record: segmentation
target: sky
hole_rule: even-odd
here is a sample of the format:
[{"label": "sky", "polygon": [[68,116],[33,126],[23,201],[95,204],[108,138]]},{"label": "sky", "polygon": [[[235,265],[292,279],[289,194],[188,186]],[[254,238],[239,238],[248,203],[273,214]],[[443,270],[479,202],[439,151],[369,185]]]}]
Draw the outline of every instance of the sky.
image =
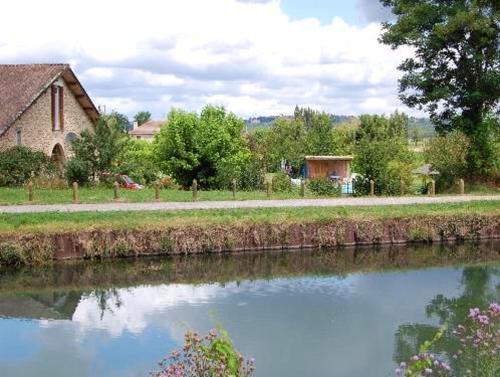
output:
[{"label": "sky", "polygon": [[0,63],[69,63],[96,104],[131,116],[141,110],[150,111],[156,119],[164,118],[173,107],[197,112],[206,104],[220,105],[242,117],[291,114],[296,104],[335,114],[390,113],[397,109],[413,115],[422,115],[405,107],[398,98],[397,81],[400,76],[396,66],[412,52],[405,47],[394,51],[378,42],[381,31],[380,21],[390,18],[390,13],[375,0],[108,0],[72,0],[18,0],[2,3],[2,21],[0,25]]}]

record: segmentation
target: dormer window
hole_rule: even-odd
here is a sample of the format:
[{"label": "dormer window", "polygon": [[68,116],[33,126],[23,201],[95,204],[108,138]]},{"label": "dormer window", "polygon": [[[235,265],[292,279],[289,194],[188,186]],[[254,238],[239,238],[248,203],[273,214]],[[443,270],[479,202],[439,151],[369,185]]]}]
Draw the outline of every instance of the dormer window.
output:
[{"label": "dormer window", "polygon": [[52,119],[52,131],[59,131],[63,130],[64,126],[64,122],[63,99],[63,87],[59,85],[55,84],[51,86],[51,97]]}]

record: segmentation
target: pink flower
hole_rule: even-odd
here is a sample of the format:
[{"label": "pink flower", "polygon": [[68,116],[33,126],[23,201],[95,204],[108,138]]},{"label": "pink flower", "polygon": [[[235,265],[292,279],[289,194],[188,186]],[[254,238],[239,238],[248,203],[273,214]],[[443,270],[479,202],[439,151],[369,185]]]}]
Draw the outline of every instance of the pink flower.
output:
[{"label": "pink flower", "polygon": [[469,318],[472,318],[473,319],[480,314],[480,312],[479,308],[473,308],[469,309]]}]

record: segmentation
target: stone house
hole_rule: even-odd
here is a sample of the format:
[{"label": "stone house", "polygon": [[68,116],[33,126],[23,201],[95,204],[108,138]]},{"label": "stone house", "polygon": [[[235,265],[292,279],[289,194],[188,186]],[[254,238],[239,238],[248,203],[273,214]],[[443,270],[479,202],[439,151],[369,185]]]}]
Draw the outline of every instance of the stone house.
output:
[{"label": "stone house", "polygon": [[129,133],[130,137],[136,139],[140,139],[148,141],[153,141],[155,135],[159,132],[161,128],[167,121],[161,120],[150,120],[145,123],[139,126],[136,121],[133,125],[133,129]]},{"label": "stone house", "polygon": [[92,101],[78,80],[68,64],[0,64],[0,151],[19,145],[44,152],[53,158],[55,162],[62,163],[71,152],[70,145],[71,141],[85,129],[94,129],[99,113]]}]

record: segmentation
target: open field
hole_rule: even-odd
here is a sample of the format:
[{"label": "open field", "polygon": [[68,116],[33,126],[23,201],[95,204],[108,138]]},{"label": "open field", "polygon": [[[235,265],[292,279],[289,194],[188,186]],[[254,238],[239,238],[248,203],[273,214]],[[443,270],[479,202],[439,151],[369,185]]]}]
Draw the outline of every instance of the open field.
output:
[{"label": "open field", "polygon": [[252,224],[280,224],[291,223],[324,222],[342,219],[350,220],[363,219],[383,219],[409,217],[422,217],[452,215],[500,215],[500,206],[498,201],[477,201],[465,203],[431,204],[387,206],[342,207],[265,208],[182,211],[95,212],[52,213],[0,214],[0,234],[13,234],[80,231],[111,229],[146,229],[169,226],[196,226]]},{"label": "open field", "polygon": [[[34,189],[34,202],[28,202],[28,196],[27,189],[23,187],[19,188],[10,188],[0,187],[0,205],[48,204],[63,204],[72,203],[72,190],[68,188],[66,189]],[[238,191],[234,199],[231,191],[198,191],[198,201],[250,200],[263,200],[268,199],[266,191]],[[113,189],[101,187],[93,188],[84,187],[79,189],[79,202],[88,204],[113,202]],[[120,201],[134,203],[142,203],[154,201],[156,191],[152,188],[146,188],[142,190],[120,190]],[[192,192],[181,190],[160,190],[160,200],[167,202],[187,202],[192,201]],[[482,186],[474,186],[466,193],[476,195],[500,194],[500,188],[494,188]],[[288,193],[274,192],[270,195],[272,199],[296,199],[300,197],[298,186],[293,191]],[[320,197],[306,189],[304,198],[316,198]]]}]

